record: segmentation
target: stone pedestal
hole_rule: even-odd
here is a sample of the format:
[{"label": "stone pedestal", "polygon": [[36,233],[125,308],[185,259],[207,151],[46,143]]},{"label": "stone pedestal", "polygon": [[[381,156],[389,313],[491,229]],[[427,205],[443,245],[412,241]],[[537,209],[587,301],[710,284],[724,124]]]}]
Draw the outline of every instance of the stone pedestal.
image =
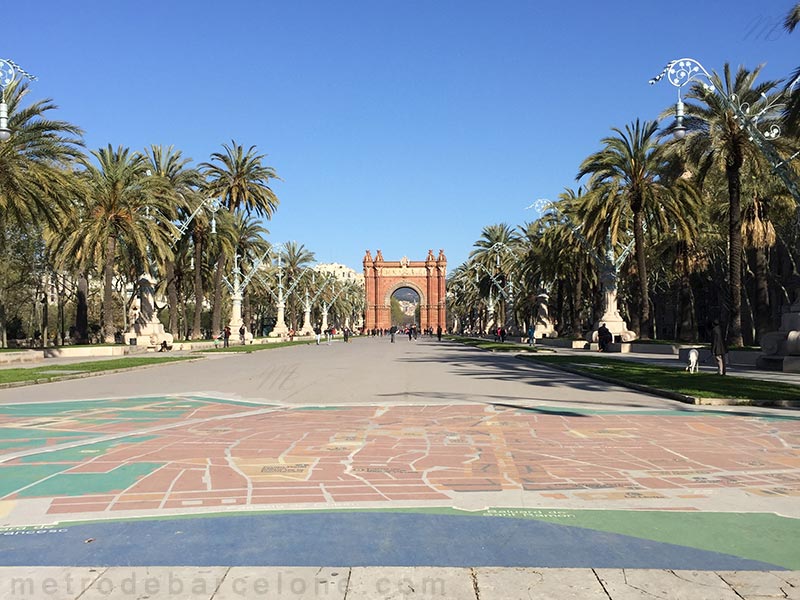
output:
[{"label": "stone pedestal", "polygon": [[[231,295],[232,305],[232,313],[229,325],[231,332],[231,338],[234,340],[239,340],[239,330],[243,324],[242,313],[242,303],[243,297],[241,293]],[[245,344],[252,344],[253,335],[245,325]]]},{"label": "stone pedestal", "polygon": [[601,282],[603,286],[604,294],[604,312],[601,318],[593,324],[592,330],[586,336],[587,341],[594,342],[598,342],[598,328],[604,323],[614,337],[614,341],[617,341],[617,336],[623,342],[629,342],[635,340],[637,337],[636,333],[627,329],[627,324],[621,316],[618,310],[617,297],[617,275],[613,267],[608,266],[601,275]]},{"label": "stone pedestal", "polygon": [[311,307],[307,294],[306,298],[306,302],[304,308],[303,324],[299,334],[303,336],[308,335],[313,335],[314,333],[313,329],[311,325]]},{"label": "stone pedestal", "polygon": [[272,331],[269,333],[269,337],[282,337],[288,335],[288,328],[285,322],[285,303],[281,300],[277,305],[277,316],[276,323]]},{"label": "stone pedestal", "polygon": [[788,372],[800,372],[800,298],[782,316],[780,330],[763,335],[761,340],[762,354],[758,359],[757,364],[758,368]]},{"label": "stone pedestal", "polygon": [[548,305],[549,297],[547,293],[541,292],[537,297],[537,313],[534,326],[534,337],[539,339],[544,338],[557,338],[558,334],[555,329],[552,321],[549,316],[549,309]]},{"label": "stone pedestal", "polygon": [[160,347],[165,340],[168,345],[172,345],[174,340],[172,334],[165,331],[164,326],[159,320],[155,310],[154,289],[154,281],[150,275],[146,273],[141,276],[139,283],[139,304],[132,309],[132,324],[129,330],[123,337],[125,344],[139,346],[151,349],[156,349]]}]

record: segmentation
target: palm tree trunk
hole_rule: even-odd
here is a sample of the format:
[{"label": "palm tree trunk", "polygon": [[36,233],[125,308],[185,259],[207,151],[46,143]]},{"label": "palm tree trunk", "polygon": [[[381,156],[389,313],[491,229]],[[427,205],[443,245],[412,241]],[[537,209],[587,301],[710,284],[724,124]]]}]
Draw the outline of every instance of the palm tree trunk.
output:
[{"label": "palm tree trunk", "polygon": [[116,238],[111,236],[107,239],[106,246],[106,252],[104,270],[103,318],[103,335],[105,343],[115,343],[115,335],[113,311],[113,287],[114,269],[116,249]]},{"label": "palm tree trunk", "polygon": [[224,266],[226,259],[224,252],[221,252],[217,260],[214,276],[214,291],[213,302],[212,325],[212,336],[217,337],[221,331],[222,313],[222,287],[223,283],[222,279]]},{"label": "palm tree trunk", "polygon": [[732,347],[741,347],[743,343],[741,330],[742,256],[741,214],[740,195],[740,168],[742,164],[742,156],[738,153],[726,168],[729,196],[729,266],[728,270],[729,282],[729,316],[728,345]]},{"label": "palm tree trunk", "polygon": [[575,281],[575,286],[572,305],[573,305],[572,328],[572,335],[577,336],[581,336],[583,332],[582,311],[582,297],[583,275],[584,266],[582,261],[579,261]]},{"label": "palm tree trunk", "polygon": [[77,342],[81,344],[88,344],[88,279],[85,272],[79,272],[77,278],[76,311],[75,327]]},{"label": "palm tree trunk", "polygon": [[202,317],[202,311],[204,296],[202,277],[202,241],[197,235],[194,240],[194,292],[195,302],[193,324],[191,338],[193,340],[201,339]]},{"label": "palm tree trunk", "polygon": [[677,338],[681,341],[687,342],[696,340],[696,327],[695,327],[693,306],[689,264],[689,256],[687,242],[678,242],[678,262],[680,265],[680,274],[678,300],[679,319],[678,320],[679,326]]},{"label": "palm tree trunk", "polygon": [[636,256],[639,287],[640,311],[640,339],[649,339],[652,333],[652,327],[646,265],[646,257],[644,237],[644,213],[640,210],[634,211],[633,224]]},{"label": "palm tree trunk", "polygon": [[167,282],[167,286],[169,313],[169,332],[178,340],[178,295],[175,277],[175,262],[167,259],[165,267]]},{"label": "palm tree trunk", "polygon": [[756,341],[760,342],[762,335],[770,331],[770,309],[769,290],[767,274],[768,268],[768,262],[766,249],[762,248],[756,248],[755,253],[754,276],[755,274],[755,317]]},{"label": "palm tree trunk", "polygon": [[243,320],[245,325],[250,333],[254,333],[251,328],[252,320],[252,308],[250,298],[250,293],[246,292],[245,291],[243,301]]}]

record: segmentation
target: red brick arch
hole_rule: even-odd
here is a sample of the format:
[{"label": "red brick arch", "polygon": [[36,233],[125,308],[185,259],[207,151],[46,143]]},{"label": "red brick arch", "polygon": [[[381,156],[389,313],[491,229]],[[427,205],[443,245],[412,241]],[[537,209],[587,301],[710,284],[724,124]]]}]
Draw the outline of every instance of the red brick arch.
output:
[{"label": "red brick arch", "polygon": [[409,261],[406,257],[399,261],[385,261],[379,249],[373,259],[368,249],[363,261],[365,280],[366,307],[365,329],[388,329],[391,325],[391,295],[400,288],[409,287],[420,295],[420,329],[425,329],[440,326],[444,329],[446,325],[445,291],[446,271],[446,257],[441,249],[437,258],[430,249],[425,261]]}]

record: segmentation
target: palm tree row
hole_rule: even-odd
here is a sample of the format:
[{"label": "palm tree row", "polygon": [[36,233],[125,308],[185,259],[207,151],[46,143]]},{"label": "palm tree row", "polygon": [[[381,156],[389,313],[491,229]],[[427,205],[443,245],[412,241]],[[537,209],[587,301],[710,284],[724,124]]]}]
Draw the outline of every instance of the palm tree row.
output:
[{"label": "palm tree row", "polygon": [[[28,334],[42,325],[35,315],[43,292],[56,290],[58,311],[54,317],[60,340],[67,336],[68,321],[74,341],[85,342],[91,338],[113,343],[126,328],[141,273],[157,278],[166,301],[168,329],[174,336],[196,338],[219,334],[228,304],[225,277],[233,267],[233,256],[245,273],[270,254],[267,229],[261,223],[272,216],[280,203],[270,184],[279,177],[255,146],[245,147],[234,141],[196,167],[175,148],[153,146],[141,152],[110,145],[85,154],[79,127],[48,117],[57,108],[51,100],[26,102],[30,91],[26,83],[15,83],[3,90],[9,113],[10,140],[0,144],[0,250],[4,258],[0,274],[0,345],[7,346],[7,322],[12,322],[15,337],[24,328]],[[244,298],[244,321],[248,326],[259,321],[259,330],[275,316],[272,290],[277,284],[277,270],[262,267],[263,273],[253,280]],[[289,244],[281,250],[285,273],[292,281],[314,262],[314,254],[301,244]],[[335,318],[350,319],[360,298],[352,292],[340,295],[331,307]],[[289,316],[296,329],[304,311],[295,294],[289,298]],[[213,215],[206,209],[209,198],[218,198],[222,209]],[[102,286],[90,286],[92,280],[102,282]],[[205,319],[210,302],[210,321]]]},{"label": "palm tree row", "polygon": [[[601,274],[610,259],[603,259],[607,252],[618,258],[627,246],[634,250],[619,270],[621,308],[631,327],[641,338],[662,337],[697,341],[706,323],[718,317],[727,323],[729,345],[756,343],[764,333],[778,328],[781,314],[794,300],[800,247],[796,217],[797,201],[772,171],[772,166],[732,105],[779,104],[780,94],[788,94],[787,111],[782,115],[784,135],[773,143],[784,156],[793,156],[794,170],[798,172],[799,86],[782,88],[779,81],[757,81],[761,67],[751,70],[741,67],[734,73],[726,63],[721,74],[713,73],[711,79],[715,92],[698,83],[691,85],[686,104],[686,139],[675,140],[654,121],[637,121],[616,129],[578,167],[576,180],[583,185],[576,190],[566,189],[556,202],[549,202],[539,219],[514,228],[504,224],[486,226],[468,261],[455,270],[449,280],[449,312],[455,315],[457,327],[484,332],[489,323],[507,323],[502,304],[512,302],[513,324],[521,330],[534,322],[541,305],[540,291],[548,292],[551,312],[562,335],[583,336],[600,317]],[[503,247],[519,259],[491,265],[491,248]],[[787,30],[797,26],[800,4],[787,17]],[[673,324],[667,332],[653,322]],[[518,282],[510,295],[506,281]],[[748,326],[743,332],[743,312]]]}]

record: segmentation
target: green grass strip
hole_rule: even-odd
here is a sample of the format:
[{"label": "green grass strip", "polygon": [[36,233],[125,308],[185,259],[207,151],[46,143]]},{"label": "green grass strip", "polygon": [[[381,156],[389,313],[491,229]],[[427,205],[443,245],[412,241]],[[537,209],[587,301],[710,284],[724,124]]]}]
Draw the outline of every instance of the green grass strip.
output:
[{"label": "green grass strip", "polygon": [[709,373],[700,373],[690,374],[681,368],[667,367],[632,361],[595,356],[570,356],[538,355],[534,357],[521,357],[524,359],[559,366],[565,366],[580,372],[603,377],[623,384],[631,383],[700,398],[721,398],[748,401],[765,401],[777,399],[791,401],[800,401],[800,386],[781,382],[726,376]]},{"label": "green grass strip", "polygon": [[114,359],[67,364],[40,366],[29,368],[0,369],[0,384],[8,383],[49,381],[62,376],[57,373],[64,370],[65,374],[73,374],[94,373],[112,370],[123,369],[188,360],[193,360],[193,357],[164,356],[166,357],[127,357]]},{"label": "green grass strip", "polygon": [[517,353],[524,352],[537,353],[537,348],[521,344],[517,344],[509,341],[504,343],[475,338],[462,337],[458,336],[447,336],[447,339],[484,350],[496,352],[512,352]]},{"label": "green grass strip", "polygon": [[265,350],[287,347],[314,344],[316,338],[312,337],[295,341],[291,341],[245,345],[232,345],[227,348],[222,347],[202,350],[199,350],[200,353],[248,353]]}]

